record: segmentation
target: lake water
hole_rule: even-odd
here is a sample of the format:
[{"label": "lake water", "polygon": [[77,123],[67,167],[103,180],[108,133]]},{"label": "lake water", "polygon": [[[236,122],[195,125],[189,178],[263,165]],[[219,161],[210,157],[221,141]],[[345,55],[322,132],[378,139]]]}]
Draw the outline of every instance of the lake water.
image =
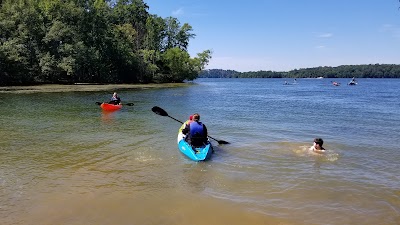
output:
[{"label": "lake water", "polygon": [[[113,91],[45,93],[0,93],[0,136],[0,224],[39,224],[43,225],[66,224],[141,224],[282,224],[338,224],[400,224],[400,151],[399,147],[400,121],[400,79],[358,79],[358,85],[347,86],[348,79],[336,79],[343,85],[333,86],[330,79],[297,79],[297,85],[283,85],[285,79],[199,79],[186,87],[125,90],[117,90],[123,101],[136,103],[114,113],[103,113],[95,102],[109,99]],[[150,110],[154,106],[162,107],[172,117],[184,121],[193,113],[198,112],[213,138],[230,142],[225,146],[213,141],[215,153],[209,162],[192,162],[177,150],[176,137],[180,123],[170,118],[157,115]],[[323,137],[327,151],[324,155],[313,154],[308,151],[315,137]]]}]

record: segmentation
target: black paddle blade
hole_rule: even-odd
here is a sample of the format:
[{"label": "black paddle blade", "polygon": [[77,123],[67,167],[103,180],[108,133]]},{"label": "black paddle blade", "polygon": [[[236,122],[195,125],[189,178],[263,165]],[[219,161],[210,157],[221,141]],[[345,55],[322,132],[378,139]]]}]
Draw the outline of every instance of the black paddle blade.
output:
[{"label": "black paddle blade", "polygon": [[229,142],[222,140],[221,140],[216,141],[220,144],[231,144]]},{"label": "black paddle blade", "polygon": [[152,111],[157,114],[163,116],[168,116],[168,113],[164,110],[161,108],[157,106],[153,106],[155,107],[152,107]]},{"label": "black paddle blade", "polygon": [[130,106],[133,106],[135,104],[133,103],[128,103],[124,105]]},{"label": "black paddle blade", "polygon": [[97,105],[101,105],[103,103],[99,102],[96,102]]},{"label": "black paddle blade", "polygon": [[228,142],[223,140],[219,140],[212,137],[208,135],[208,137],[216,141],[220,144],[231,144]]}]

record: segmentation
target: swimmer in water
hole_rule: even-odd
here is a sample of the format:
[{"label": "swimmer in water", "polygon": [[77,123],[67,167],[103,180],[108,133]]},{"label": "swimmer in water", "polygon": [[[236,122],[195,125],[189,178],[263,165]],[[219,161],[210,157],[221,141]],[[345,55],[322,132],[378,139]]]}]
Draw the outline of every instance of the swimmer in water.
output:
[{"label": "swimmer in water", "polygon": [[319,138],[315,138],[314,141],[313,146],[311,146],[309,150],[316,153],[323,153],[325,152],[325,148],[321,147],[323,146],[323,139]]}]

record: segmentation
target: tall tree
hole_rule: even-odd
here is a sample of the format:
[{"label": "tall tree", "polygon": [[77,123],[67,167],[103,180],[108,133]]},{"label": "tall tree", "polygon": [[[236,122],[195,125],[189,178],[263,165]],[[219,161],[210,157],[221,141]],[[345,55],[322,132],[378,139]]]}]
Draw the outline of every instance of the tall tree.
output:
[{"label": "tall tree", "polygon": [[[0,14],[0,47],[1,55],[6,65],[4,69],[1,73],[0,83],[4,83],[7,80],[14,84],[33,83],[39,73],[38,68],[38,57],[40,42],[43,35],[43,18],[38,7],[37,1],[22,0],[20,1],[5,0],[1,5]],[[8,80],[12,73],[14,76],[12,81]]]},{"label": "tall tree", "polygon": [[166,37],[166,30],[167,28],[165,20],[160,17],[155,15],[152,15],[147,18],[146,23],[146,34],[144,42],[145,43],[144,48],[161,52],[163,49],[163,42]]},{"label": "tall tree", "polygon": [[134,29],[136,30],[137,34],[136,47],[136,51],[142,48],[143,41],[146,34],[146,23],[147,19],[150,15],[147,10],[149,9],[148,5],[142,0],[118,0],[115,5],[113,9],[113,23],[118,24],[131,24]]}]

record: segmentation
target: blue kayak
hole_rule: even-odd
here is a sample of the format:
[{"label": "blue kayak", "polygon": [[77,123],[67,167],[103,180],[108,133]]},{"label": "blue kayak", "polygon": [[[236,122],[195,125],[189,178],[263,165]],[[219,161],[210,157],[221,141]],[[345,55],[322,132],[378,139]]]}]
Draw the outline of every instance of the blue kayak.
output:
[{"label": "blue kayak", "polygon": [[178,135],[177,141],[178,145],[178,149],[185,155],[189,158],[194,161],[204,161],[210,159],[213,152],[213,148],[210,142],[209,141],[203,146],[199,147],[195,147],[191,146],[188,142],[185,141],[185,135],[181,132],[185,125],[186,121],[181,127],[179,130]]}]

